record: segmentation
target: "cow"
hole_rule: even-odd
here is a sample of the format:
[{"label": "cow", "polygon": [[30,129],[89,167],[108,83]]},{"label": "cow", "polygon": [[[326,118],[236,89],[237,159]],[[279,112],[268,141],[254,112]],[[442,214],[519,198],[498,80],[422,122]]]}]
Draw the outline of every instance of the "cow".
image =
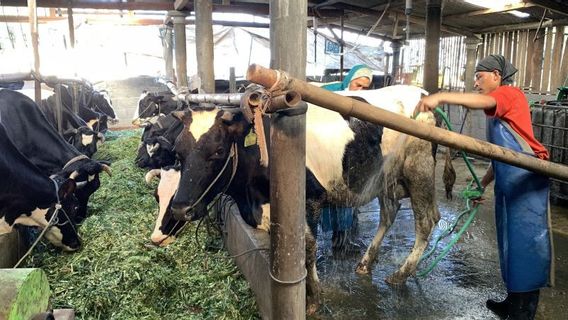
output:
[{"label": "cow", "polygon": [[82,154],[75,148],[63,140],[48,122],[37,106],[31,99],[20,93],[9,90],[0,90],[0,121],[4,126],[8,135],[20,152],[42,171],[51,176],[61,179],[73,178],[77,183],[77,188],[74,193],[78,200],[76,223],[80,223],[87,215],[87,203],[90,195],[96,191],[100,185],[99,175],[103,170],[110,174],[108,163],[93,160]]},{"label": "cow", "polygon": [[140,96],[133,118],[133,124],[139,125],[144,122],[144,120],[152,118],[161,115],[161,114],[166,115],[176,110],[181,110],[188,107],[186,102],[177,98],[170,91],[156,92],[149,92],[144,90]]},{"label": "cow", "polygon": [[[315,242],[312,237],[315,233],[320,208],[325,205],[360,206],[377,197],[381,204],[381,224],[377,236],[356,270],[360,273],[368,272],[368,266],[373,261],[382,237],[394,219],[398,206],[399,199],[410,195],[417,225],[417,237],[412,253],[402,267],[386,280],[390,283],[402,283],[412,274],[439,215],[434,194],[434,163],[429,142],[401,135],[376,125],[355,119],[346,120],[337,113],[313,106],[309,106],[306,118],[306,207],[309,230],[306,235],[307,290],[310,296],[308,300],[308,311],[313,311],[319,300],[319,283],[315,267]],[[245,221],[255,228],[261,222],[261,205],[268,201],[268,182],[267,169],[258,164],[258,151],[254,147],[244,148],[244,140],[251,127],[239,113],[233,114],[222,110],[216,115],[215,122],[206,132],[196,135],[190,126],[194,115],[188,110],[183,117],[185,127],[179,135],[175,147],[183,163],[179,187],[171,203],[171,212],[165,211],[164,220],[172,213],[177,220],[184,219],[195,220],[206,214],[205,207],[214,196],[223,190],[234,198]],[[423,91],[417,87],[401,86],[358,93],[359,97],[404,115],[414,108]],[[234,162],[228,154],[238,155],[238,167],[231,173],[229,162]],[[418,117],[418,121],[433,124],[433,115],[429,113]],[[383,168],[383,156],[388,166]],[[228,179],[232,174],[234,179],[230,184]],[[345,92],[346,96],[355,92]]]},{"label": "cow", "polygon": [[[103,143],[105,139],[103,134],[95,130],[91,127],[80,117],[71,111],[71,97],[66,90],[61,90],[62,94],[62,135],[65,140],[76,148],[80,152],[91,158],[99,146]],[[56,97],[53,95],[44,100],[38,105],[46,117],[49,123],[57,130],[58,124],[56,113]],[[80,110],[84,108],[84,106],[80,106]]]},{"label": "cow", "polygon": [[49,229],[45,231],[46,238],[53,244],[67,251],[77,250],[81,245],[71,217],[74,217],[77,200],[73,194],[76,185],[72,179],[59,180],[50,178],[26,158],[16,147],[10,139],[3,124],[0,124],[0,147],[2,151],[0,155],[0,175],[2,179],[0,183],[0,234],[10,232],[15,225],[22,225]]},{"label": "cow", "polygon": [[155,177],[159,177],[160,179],[159,183],[154,193],[154,196],[159,206],[158,216],[157,217],[155,226],[151,236],[151,241],[158,246],[166,246],[174,241],[175,241],[175,235],[185,226],[186,222],[172,219],[172,215],[168,214],[167,218],[164,218],[169,208],[170,202],[178,188],[180,177],[180,171],[178,167],[166,167],[168,168],[154,169],[150,170],[145,176],[145,180],[148,185]]},{"label": "cow", "polygon": [[171,114],[158,116],[153,122],[146,122],[137,151],[137,155],[135,159],[135,163],[138,167],[143,168],[155,169],[173,165],[176,159],[176,155],[174,149],[174,144],[175,140],[183,128],[183,123]]}]

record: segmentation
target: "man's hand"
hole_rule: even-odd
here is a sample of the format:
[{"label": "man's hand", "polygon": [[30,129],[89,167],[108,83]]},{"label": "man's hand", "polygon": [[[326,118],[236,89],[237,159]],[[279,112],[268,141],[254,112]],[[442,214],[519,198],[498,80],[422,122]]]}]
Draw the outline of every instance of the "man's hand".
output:
[{"label": "man's hand", "polygon": [[422,98],[417,105],[415,109],[415,112],[425,112],[434,110],[441,102],[441,94],[437,93]]}]

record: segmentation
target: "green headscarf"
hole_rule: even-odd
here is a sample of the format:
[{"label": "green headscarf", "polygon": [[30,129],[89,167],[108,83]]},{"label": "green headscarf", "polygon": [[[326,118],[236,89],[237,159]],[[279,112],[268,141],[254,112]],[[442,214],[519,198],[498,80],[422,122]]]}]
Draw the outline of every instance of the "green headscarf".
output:
[{"label": "green headscarf", "polygon": [[366,77],[372,80],[372,71],[367,65],[360,64],[352,67],[348,74],[344,77],[343,81],[330,83],[323,86],[321,88],[331,91],[341,91],[349,88],[349,85],[352,80],[362,77]]}]

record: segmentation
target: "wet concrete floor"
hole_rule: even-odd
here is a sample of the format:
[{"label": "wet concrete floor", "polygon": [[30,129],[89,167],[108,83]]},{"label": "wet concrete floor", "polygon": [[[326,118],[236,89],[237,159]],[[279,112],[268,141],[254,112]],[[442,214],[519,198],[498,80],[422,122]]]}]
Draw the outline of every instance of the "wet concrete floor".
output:
[{"label": "wet concrete floor", "polygon": [[[386,236],[380,249],[378,260],[370,276],[355,275],[354,268],[366,249],[356,247],[347,252],[334,252],[331,248],[331,233],[319,234],[318,269],[324,292],[322,308],[315,318],[328,319],[499,319],[484,307],[487,298],[502,298],[507,294],[500,275],[494,223],[492,184],[485,194],[486,200],[469,228],[448,254],[429,275],[423,278],[410,277],[404,286],[392,287],[383,280],[398,268],[406,258],[414,242],[414,221],[408,200],[404,200],[395,222]],[[555,320],[568,318],[568,208],[552,206],[555,254],[556,287],[542,290],[537,319]],[[438,203],[442,218],[435,230],[432,239],[436,238],[441,231],[440,225],[451,223],[465,206],[464,200],[457,196],[465,187],[471,176],[461,158],[454,161],[457,177],[453,201],[446,200],[441,182],[443,163],[439,161],[436,169],[437,177]],[[360,209],[358,231],[354,238],[354,243],[368,244],[374,235],[379,221],[379,209],[376,201]],[[477,176],[482,177],[488,164],[482,161],[473,161]],[[450,241],[451,236],[438,243],[438,253]],[[430,261],[426,260],[418,269],[424,269]]]}]

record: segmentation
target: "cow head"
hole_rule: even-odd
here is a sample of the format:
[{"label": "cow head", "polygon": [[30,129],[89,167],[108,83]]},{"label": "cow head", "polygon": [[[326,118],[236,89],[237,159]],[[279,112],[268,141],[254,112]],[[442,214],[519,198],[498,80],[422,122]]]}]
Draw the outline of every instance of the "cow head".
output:
[{"label": "cow head", "polygon": [[138,148],[135,162],[138,167],[145,168],[159,168],[169,166],[174,164],[176,157],[174,149],[174,143],[176,138],[181,131],[183,126],[179,119],[170,114],[166,116],[161,116],[154,122],[147,125],[144,129],[141,140],[142,140]]},{"label": "cow head", "polygon": [[157,217],[155,226],[151,236],[151,241],[156,245],[161,246],[165,246],[174,241],[177,233],[184,227],[187,222],[174,219],[174,218],[171,212],[171,201],[178,188],[180,177],[180,171],[178,167],[168,167],[170,168],[154,169],[146,173],[146,182],[149,183],[155,177],[160,177],[160,181],[154,194],[155,198],[159,205],[158,217]]},{"label": "cow head", "polygon": [[173,215],[178,220],[188,220],[192,221],[207,215],[207,205],[220,193],[227,189],[237,169],[237,144],[244,144],[244,132],[250,129],[251,125],[246,122],[241,112],[218,111],[213,123],[197,137],[195,130],[190,131],[185,129],[194,121],[194,117],[189,110],[180,115],[184,125],[184,129],[177,138],[175,148],[182,162],[180,183],[171,205]]},{"label": "cow head", "polygon": [[112,105],[112,102],[108,93],[105,89],[98,92],[94,90],[92,94],[91,107],[92,110],[102,114],[106,115],[111,123],[117,123],[119,120],[116,115]]},{"label": "cow head", "polygon": [[98,147],[104,142],[105,138],[103,134],[99,132],[94,131],[90,128],[86,126],[84,126],[74,129],[70,129],[64,132],[63,136],[67,142],[74,146],[78,151],[84,154],[90,158],[96,152]]},{"label": "cow head", "polygon": [[51,206],[45,213],[45,219],[46,223],[51,220],[52,224],[46,232],[45,237],[54,245],[62,248],[66,251],[74,251],[80,248],[81,243],[77,231],[76,226],[74,222],[79,204],[77,199],[74,194],[76,187],[74,180],[68,179],[59,185],[58,190],[58,196],[60,200],[61,208],[57,205]]},{"label": "cow head", "polygon": [[143,119],[152,117],[160,114],[160,104],[165,101],[163,95],[154,94],[146,91],[143,91],[138,102],[138,112],[137,117]]}]

